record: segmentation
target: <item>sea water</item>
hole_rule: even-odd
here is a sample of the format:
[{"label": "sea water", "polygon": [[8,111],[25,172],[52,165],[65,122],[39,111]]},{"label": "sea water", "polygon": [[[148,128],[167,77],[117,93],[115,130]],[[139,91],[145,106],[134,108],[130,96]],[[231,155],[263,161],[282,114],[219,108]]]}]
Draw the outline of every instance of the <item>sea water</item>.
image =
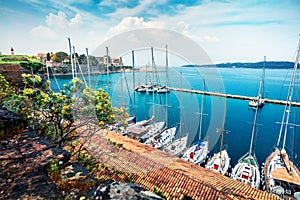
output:
[{"label": "sea water", "polygon": [[[176,137],[181,137],[188,134],[188,146],[195,144],[199,138],[199,132],[201,139],[207,138],[209,142],[209,147],[212,154],[219,151],[223,120],[225,113],[224,111],[226,103],[226,118],[224,126],[224,144],[223,148],[226,148],[231,158],[231,166],[235,165],[239,158],[249,151],[252,130],[255,110],[248,107],[248,101],[212,96],[204,96],[197,94],[175,91],[171,91],[167,94],[147,93],[142,93],[134,92],[134,87],[140,84],[153,83],[170,86],[176,88],[181,88],[197,90],[203,90],[203,84],[205,91],[218,92],[229,94],[249,96],[257,96],[261,77],[262,77],[262,69],[237,68],[204,68],[182,67],[169,67],[167,77],[166,70],[162,68],[160,72],[154,74],[150,72],[125,72],[90,76],[91,88],[95,89],[99,88],[103,88],[110,94],[113,107],[126,106],[132,116],[135,112],[138,121],[146,119],[154,115],[156,121],[167,121],[168,127],[178,126]],[[278,137],[284,109],[284,105],[266,104],[258,112],[257,124],[254,138],[253,149],[259,163],[263,163],[267,157],[272,151],[276,145]],[[264,98],[284,100],[286,99],[292,69],[266,69],[264,81]],[[285,148],[291,159],[296,165],[300,165],[300,107],[292,107],[290,114],[290,124],[288,127],[288,131]],[[69,82],[72,77],[68,76],[57,76],[56,79],[61,89],[64,84]],[[295,88],[293,97],[294,101],[299,101],[298,87],[300,82],[299,75],[296,78]],[[54,90],[58,88],[52,77],[51,86]],[[200,120],[202,116],[202,127],[200,132]],[[88,84],[88,76],[84,76],[84,77]],[[203,108],[201,113],[202,104]]]}]

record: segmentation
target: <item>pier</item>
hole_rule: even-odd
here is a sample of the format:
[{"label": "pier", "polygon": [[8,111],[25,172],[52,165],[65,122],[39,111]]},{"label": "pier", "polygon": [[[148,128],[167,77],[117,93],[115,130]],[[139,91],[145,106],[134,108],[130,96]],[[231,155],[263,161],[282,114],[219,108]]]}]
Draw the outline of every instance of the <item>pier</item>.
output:
[{"label": "pier", "polygon": [[[169,90],[176,91],[191,93],[207,95],[212,96],[216,96],[230,98],[234,99],[247,100],[249,101],[257,99],[255,98],[257,97],[252,97],[239,95],[227,94],[216,92],[203,91],[190,89],[178,88],[168,87]],[[287,103],[287,101],[281,100],[276,100],[272,99],[262,98],[263,99],[265,103],[269,103],[282,105],[286,105]],[[291,106],[300,107],[300,102],[291,102]]]}]

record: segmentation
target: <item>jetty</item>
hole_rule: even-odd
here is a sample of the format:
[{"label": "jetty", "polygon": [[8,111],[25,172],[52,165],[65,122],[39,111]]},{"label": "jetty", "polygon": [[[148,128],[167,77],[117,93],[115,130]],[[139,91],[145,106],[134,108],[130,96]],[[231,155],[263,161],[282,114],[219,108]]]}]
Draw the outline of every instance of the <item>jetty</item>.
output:
[{"label": "jetty", "polygon": [[[257,97],[252,97],[240,95],[226,94],[218,92],[203,91],[201,90],[188,89],[180,88],[168,87],[169,90],[184,92],[190,93],[201,94],[211,96],[216,96],[220,97],[244,100],[249,100],[249,101],[257,99]],[[272,99],[262,98],[262,99],[265,103],[269,103],[283,105],[285,105],[289,102],[282,100],[276,100]],[[291,106],[298,107],[300,107],[300,102],[291,102]]]}]

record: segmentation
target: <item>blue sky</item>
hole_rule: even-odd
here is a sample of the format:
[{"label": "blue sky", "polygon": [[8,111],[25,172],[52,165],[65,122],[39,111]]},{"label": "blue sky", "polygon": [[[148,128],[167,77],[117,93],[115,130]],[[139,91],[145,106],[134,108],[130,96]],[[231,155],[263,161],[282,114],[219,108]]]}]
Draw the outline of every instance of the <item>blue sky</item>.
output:
[{"label": "blue sky", "polygon": [[0,23],[1,27],[0,50],[2,54],[8,54],[11,46],[15,49],[17,54],[35,55],[39,52],[53,52],[62,51],[69,52],[67,38],[70,37],[78,53],[85,53],[85,48],[89,48],[91,52],[102,43],[114,36],[130,30],[145,28],[155,28],[175,31],[188,37],[204,49],[213,62],[217,63],[224,62],[251,62],[262,61],[264,56],[269,60],[276,60],[292,61],[295,51],[300,31],[300,0],[294,0],[204,0],[200,1],[194,0],[142,0],[138,1],[128,0],[63,0],[0,0],[1,4],[0,11]]}]

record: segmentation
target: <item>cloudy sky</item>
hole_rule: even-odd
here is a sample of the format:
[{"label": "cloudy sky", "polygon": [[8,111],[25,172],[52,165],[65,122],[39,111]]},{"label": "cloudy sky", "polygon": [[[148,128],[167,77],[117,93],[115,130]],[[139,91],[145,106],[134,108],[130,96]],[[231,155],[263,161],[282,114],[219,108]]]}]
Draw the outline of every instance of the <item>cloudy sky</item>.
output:
[{"label": "cloudy sky", "polygon": [[35,55],[39,52],[46,52],[69,51],[67,38],[69,37],[79,54],[85,53],[85,47],[91,52],[104,42],[119,34],[136,29],[155,28],[174,31],[188,37],[204,49],[214,63],[227,62],[251,62],[262,61],[264,56],[273,61],[292,61],[300,34],[300,0],[294,0],[162,0],[78,0],[1,0],[0,13],[0,24],[1,28],[0,47],[1,54],[9,54],[11,45],[15,50],[16,54],[22,54]]}]

